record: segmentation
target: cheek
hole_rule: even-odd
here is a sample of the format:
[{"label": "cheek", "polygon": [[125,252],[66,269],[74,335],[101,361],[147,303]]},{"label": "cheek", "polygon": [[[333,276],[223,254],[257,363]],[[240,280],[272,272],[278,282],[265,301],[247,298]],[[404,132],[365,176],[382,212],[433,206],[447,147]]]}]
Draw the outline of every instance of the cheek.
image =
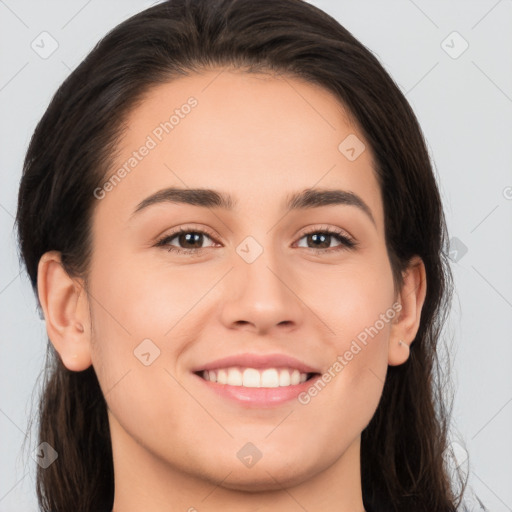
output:
[{"label": "cheek", "polygon": [[155,261],[121,257],[118,264],[113,264],[109,261],[97,261],[91,273],[93,277],[91,291],[95,299],[97,315],[95,319],[95,326],[101,331],[123,337],[130,336],[133,341],[146,338],[162,339],[167,335],[218,279],[217,272],[202,266],[167,266],[164,260]]},{"label": "cheek", "polygon": [[345,350],[347,343],[356,338],[363,342],[369,337],[368,330],[374,333],[374,337],[381,339],[388,333],[391,321],[395,316],[394,302],[395,298],[391,268],[385,254],[380,254],[373,257],[355,258],[342,265],[308,270],[309,274],[300,277],[294,282],[301,283],[301,287],[297,292],[307,303],[329,329],[330,334],[329,338],[334,341],[336,350]]},{"label": "cheek", "polygon": [[[109,407],[119,410],[122,417],[125,406],[136,406],[148,418],[162,408],[157,397],[165,393],[170,404],[185,402],[187,397],[172,387],[173,381],[165,369],[174,373],[182,352],[198,332],[199,323],[193,323],[202,305],[197,303],[218,280],[218,273],[207,266],[169,267],[160,261],[153,263],[143,262],[118,255],[118,257],[98,257],[91,268],[90,292],[94,343],[92,354],[93,365],[96,371],[104,394],[109,392]],[[110,390],[115,388],[117,392],[123,391],[117,402]],[[136,385],[136,382],[144,382],[144,386]],[[129,416],[134,410],[126,410]]]},{"label": "cheek", "polygon": [[[104,394],[109,393],[112,388],[124,389],[130,381],[148,377],[159,366],[162,359],[164,334],[173,326],[173,313],[175,305],[168,295],[164,295],[163,290],[168,288],[152,279],[143,265],[136,265],[126,257],[95,254],[96,259],[91,267],[90,292],[90,300],[93,334],[92,361]],[[136,402],[140,389],[129,389],[129,396]],[[145,371],[145,375],[139,375],[140,371]],[[110,393],[111,400],[116,393]],[[148,359],[151,365],[146,366]]]},{"label": "cheek", "polygon": [[[325,276],[317,276],[317,292],[308,294],[308,304],[315,304],[312,308],[329,328],[329,333],[325,338],[325,349],[332,355],[323,379],[330,390],[325,394],[339,405],[350,404],[350,410],[358,413],[353,417],[365,418],[369,421],[379,401],[386,376],[388,364],[388,345],[392,325],[398,315],[399,305],[394,302],[394,290],[391,269],[387,260],[379,257],[370,265],[356,265],[335,271],[337,275]],[[311,390],[313,394],[323,392],[321,383],[318,390]],[[305,401],[312,397],[305,396]]]}]

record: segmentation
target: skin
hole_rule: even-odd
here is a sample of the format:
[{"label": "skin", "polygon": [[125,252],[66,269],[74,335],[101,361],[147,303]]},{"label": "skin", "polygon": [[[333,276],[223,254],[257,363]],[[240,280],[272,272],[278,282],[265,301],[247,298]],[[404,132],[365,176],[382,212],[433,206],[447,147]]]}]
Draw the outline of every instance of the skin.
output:
[{"label": "skin", "polygon": [[[113,448],[115,476],[115,512],[141,511],[363,511],[360,471],[360,436],[378,406],[388,366],[402,364],[409,358],[409,346],[417,331],[426,290],[425,271],[420,258],[414,258],[405,274],[402,290],[395,290],[385,242],[383,205],[368,143],[331,92],[295,78],[217,69],[156,86],[130,115],[113,172],[141,145],[156,126],[194,95],[198,104],[121,182],[96,203],[93,218],[93,254],[86,285],[81,278],[69,276],[61,266],[59,252],[48,252],[40,260],[38,288],[50,339],[68,369],[80,372],[93,364],[107,402]],[[358,335],[397,302],[402,310],[305,406],[294,400],[275,408],[246,408],[208,391],[190,370],[215,359],[242,352],[289,354],[325,373]],[[230,194],[239,203],[233,211],[172,203],[158,203],[132,215],[139,202],[157,191],[171,186],[183,188],[210,188]],[[288,195],[311,187],[352,191],[368,205],[375,222],[356,206],[336,205],[286,212],[283,206]],[[213,232],[195,246],[205,248],[198,255],[176,254],[154,244],[180,226]],[[321,233],[323,229],[341,229],[358,243],[355,249],[345,248],[333,236],[319,253],[306,233]],[[356,160],[350,161],[337,148],[349,134],[355,134],[367,147]],[[134,349],[148,337],[160,349],[160,356],[146,367],[134,355]],[[235,248],[248,236],[252,236],[264,251],[252,264],[240,257]],[[236,453],[250,441],[263,455],[250,469],[241,463]],[[175,236],[172,246],[188,247]]]}]

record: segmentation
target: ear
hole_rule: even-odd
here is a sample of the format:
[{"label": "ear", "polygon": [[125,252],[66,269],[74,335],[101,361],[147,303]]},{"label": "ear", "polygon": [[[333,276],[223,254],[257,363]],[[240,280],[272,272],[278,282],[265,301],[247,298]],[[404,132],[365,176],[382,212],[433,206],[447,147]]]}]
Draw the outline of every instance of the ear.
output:
[{"label": "ear", "polygon": [[40,259],[38,267],[38,279],[37,283],[39,300],[44,314],[48,337],[67,369],[74,371],[81,371],[87,369],[91,364],[90,335],[90,319],[87,296],[81,281],[70,277],[62,265],[60,252],[51,251],[44,254]]},{"label": "ear", "polygon": [[420,324],[421,312],[425,298],[427,285],[425,267],[421,258],[415,256],[410,261],[406,269],[403,273],[403,285],[399,293],[398,300],[401,306],[400,310],[392,325],[391,329],[388,353],[388,365],[393,366],[402,364],[408,359],[411,345],[417,333]]}]

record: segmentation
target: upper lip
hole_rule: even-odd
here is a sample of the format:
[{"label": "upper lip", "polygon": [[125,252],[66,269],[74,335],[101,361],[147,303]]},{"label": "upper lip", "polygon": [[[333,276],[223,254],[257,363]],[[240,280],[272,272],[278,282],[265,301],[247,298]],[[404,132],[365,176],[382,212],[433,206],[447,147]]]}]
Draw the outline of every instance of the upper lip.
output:
[{"label": "upper lip", "polygon": [[213,370],[221,368],[226,368],[235,366],[255,368],[255,369],[285,367],[296,369],[303,373],[320,373],[320,371],[306,364],[291,356],[283,354],[255,354],[246,353],[242,354],[238,354],[222,358],[205,364],[191,371],[196,372],[203,370]]}]

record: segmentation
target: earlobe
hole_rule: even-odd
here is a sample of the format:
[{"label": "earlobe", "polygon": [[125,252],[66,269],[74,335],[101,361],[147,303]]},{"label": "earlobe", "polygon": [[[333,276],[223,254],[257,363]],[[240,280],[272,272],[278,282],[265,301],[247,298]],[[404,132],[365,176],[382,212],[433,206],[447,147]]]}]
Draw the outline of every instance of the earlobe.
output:
[{"label": "earlobe", "polygon": [[90,333],[88,327],[90,320],[88,312],[86,293],[79,281],[71,277],[64,268],[61,261],[61,252],[51,251],[44,254],[39,261],[37,286],[39,299],[44,315],[48,337],[66,367],[73,371],[81,371],[87,369],[91,364],[90,341]]},{"label": "earlobe", "polygon": [[388,365],[393,366],[405,363],[409,357],[412,344],[415,338],[419,328],[422,308],[425,300],[427,288],[425,267],[421,258],[416,256],[411,259],[407,268],[403,274],[403,284],[399,294],[399,300],[401,307],[400,311],[392,325],[390,336],[388,354]]}]

